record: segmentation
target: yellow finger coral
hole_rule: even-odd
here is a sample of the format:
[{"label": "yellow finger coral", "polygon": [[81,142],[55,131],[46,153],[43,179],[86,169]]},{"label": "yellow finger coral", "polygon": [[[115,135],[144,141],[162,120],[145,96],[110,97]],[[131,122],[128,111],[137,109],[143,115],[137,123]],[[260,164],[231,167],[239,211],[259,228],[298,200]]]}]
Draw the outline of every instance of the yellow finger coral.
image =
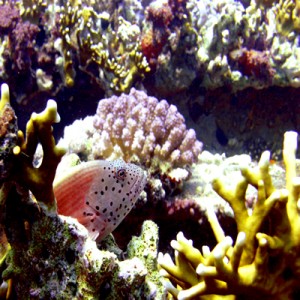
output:
[{"label": "yellow finger coral", "polygon": [[[59,116],[57,112],[57,103],[53,100],[49,100],[46,109],[39,114],[33,113],[26,127],[26,141],[24,135],[20,130],[18,133],[18,145],[14,149],[14,153],[17,160],[16,167],[17,171],[15,175],[18,181],[28,187],[36,198],[44,203],[50,208],[56,209],[55,201],[52,186],[57,166],[65,152],[64,149],[56,146],[54,138],[52,134],[52,124],[59,121]],[[37,168],[33,166],[33,159],[38,143],[41,143],[44,154],[44,158],[40,166]]]},{"label": "yellow finger coral", "polygon": [[300,28],[299,13],[299,0],[293,1],[295,0],[279,0],[279,2],[276,6],[275,10],[276,14],[276,28],[280,34],[288,36],[291,32],[295,31],[299,32]]},{"label": "yellow finger coral", "polygon": [[[241,167],[242,179],[231,189],[222,184],[222,179],[217,179],[213,182],[213,186],[217,193],[227,201],[232,208],[239,232],[234,244],[232,237],[225,235],[213,210],[207,208],[207,216],[212,228],[218,244],[210,251],[206,245],[201,251],[194,247],[192,241],[185,238],[183,233],[179,233],[176,240],[172,241],[171,245],[175,252],[175,264],[168,254],[159,254],[158,263],[162,269],[161,273],[167,278],[166,286],[170,293],[177,299],[191,299],[196,296],[200,299],[215,299],[226,296],[233,300],[240,296],[244,299],[290,299],[298,284],[300,271],[299,267],[300,259],[299,255],[300,243],[300,219],[298,205],[300,189],[300,178],[296,176],[296,165],[297,133],[293,132],[287,132],[284,137],[283,156],[286,169],[286,189],[274,189],[269,171],[270,152],[266,151],[262,155],[257,168]],[[248,185],[253,185],[257,190],[257,198],[252,211],[247,210],[245,203],[245,196]]]}]

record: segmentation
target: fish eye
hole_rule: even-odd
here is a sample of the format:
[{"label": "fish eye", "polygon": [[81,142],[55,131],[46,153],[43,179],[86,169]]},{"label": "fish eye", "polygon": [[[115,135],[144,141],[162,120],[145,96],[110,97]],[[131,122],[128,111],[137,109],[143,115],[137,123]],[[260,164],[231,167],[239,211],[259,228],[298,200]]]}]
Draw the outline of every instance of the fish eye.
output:
[{"label": "fish eye", "polygon": [[116,179],[119,180],[124,180],[126,177],[126,170],[123,168],[119,168],[121,169],[117,169],[115,173]]}]

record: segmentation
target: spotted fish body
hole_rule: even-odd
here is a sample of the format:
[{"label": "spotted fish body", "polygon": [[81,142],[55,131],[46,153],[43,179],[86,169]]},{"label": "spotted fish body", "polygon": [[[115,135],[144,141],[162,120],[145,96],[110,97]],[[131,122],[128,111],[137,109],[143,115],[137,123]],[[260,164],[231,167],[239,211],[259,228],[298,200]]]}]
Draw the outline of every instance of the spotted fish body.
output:
[{"label": "spotted fish body", "polygon": [[62,215],[74,217],[87,228],[92,239],[96,240],[101,240],[115,229],[129,212],[132,208],[145,185],[146,181],[146,176],[144,171],[139,167],[135,165],[126,163],[120,160],[114,161],[109,161],[97,160],[84,163],[71,168],[69,172],[54,180],[54,193],[57,201],[58,213]]}]

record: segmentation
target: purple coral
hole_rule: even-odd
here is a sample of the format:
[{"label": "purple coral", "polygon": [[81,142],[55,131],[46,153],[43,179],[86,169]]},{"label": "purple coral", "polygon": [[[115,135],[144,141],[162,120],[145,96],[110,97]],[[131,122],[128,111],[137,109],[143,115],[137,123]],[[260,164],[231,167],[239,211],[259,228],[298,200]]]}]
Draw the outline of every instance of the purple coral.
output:
[{"label": "purple coral", "polygon": [[16,24],[20,21],[20,17],[19,12],[16,8],[12,7],[9,5],[1,5],[0,8],[0,34],[8,34],[15,28]]},{"label": "purple coral", "polygon": [[12,55],[17,68],[17,70],[25,70],[31,68],[32,61],[36,54],[36,50],[34,49],[35,41],[36,36],[39,31],[39,29],[37,25],[26,22],[19,22],[16,26],[12,33],[10,37],[11,38],[11,42],[14,48],[14,54]]},{"label": "purple coral", "polygon": [[94,155],[102,158],[106,158],[110,156],[121,156],[126,160],[136,160],[145,165],[161,164],[166,163],[171,167],[181,167],[196,162],[199,154],[202,148],[202,143],[198,141],[194,130],[186,128],[184,117],[178,111],[176,106],[168,104],[166,100],[160,101],[153,97],[148,96],[143,91],[139,91],[132,88],[129,94],[123,94],[119,97],[115,96],[100,101],[98,106],[97,113],[94,119],[94,126],[98,132],[97,138],[94,137]]},{"label": "purple coral", "polygon": [[9,66],[12,62],[12,71],[22,72],[30,70],[32,66],[35,62],[37,53],[35,48],[36,40],[37,35],[40,30],[38,26],[27,21],[23,22],[20,16],[19,10],[12,6],[6,5],[2,5],[0,8],[0,35],[7,35],[9,42],[7,47],[4,52],[3,56],[6,61],[6,65]]}]

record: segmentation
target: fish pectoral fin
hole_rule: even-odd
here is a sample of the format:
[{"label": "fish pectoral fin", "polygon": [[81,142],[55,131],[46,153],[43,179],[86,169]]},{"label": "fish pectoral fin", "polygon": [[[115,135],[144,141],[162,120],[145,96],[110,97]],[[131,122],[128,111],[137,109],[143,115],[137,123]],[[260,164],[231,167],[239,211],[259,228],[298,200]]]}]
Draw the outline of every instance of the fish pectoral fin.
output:
[{"label": "fish pectoral fin", "polygon": [[85,216],[83,216],[79,218],[78,217],[78,221],[88,229],[89,235],[90,236],[92,240],[96,240],[100,233],[101,232],[105,230],[106,226],[106,222],[102,218],[98,216],[94,213],[89,213]]},{"label": "fish pectoral fin", "polygon": [[89,231],[89,234],[90,238],[94,241],[98,238],[99,234],[99,231],[95,231],[93,232]]}]

